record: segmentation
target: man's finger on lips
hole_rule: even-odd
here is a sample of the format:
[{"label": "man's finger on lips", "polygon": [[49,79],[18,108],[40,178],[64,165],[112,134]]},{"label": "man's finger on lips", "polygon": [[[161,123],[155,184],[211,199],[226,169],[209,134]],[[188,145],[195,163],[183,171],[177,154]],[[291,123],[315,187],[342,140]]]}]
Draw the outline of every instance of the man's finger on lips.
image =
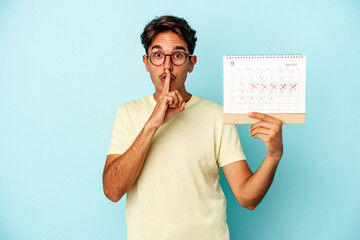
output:
[{"label": "man's finger on lips", "polygon": [[282,124],[282,122],[278,119],[269,115],[263,113],[255,112],[249,112],[248,115],[249,117],[257,119],[266,121],[275,123],[279,124]]},{"label": "man's finger on lips", "polygon": [[163,87],[162,93],[168,93],[170,88],[170,84],[171,74],[169,70],[167,69],[165,69],[165,73],[166,75]]}]

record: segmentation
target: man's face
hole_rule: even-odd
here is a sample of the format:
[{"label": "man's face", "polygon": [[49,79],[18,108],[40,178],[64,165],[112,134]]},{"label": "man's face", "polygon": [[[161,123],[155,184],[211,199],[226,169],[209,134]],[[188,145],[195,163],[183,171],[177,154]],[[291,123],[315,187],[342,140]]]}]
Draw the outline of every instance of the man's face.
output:
[{"label": "man's face", "polygon": [[[170,87],[170,91],[178,90],[182,95],[186,93],[185,86],[184,84],[187,76],[187,72],[191,73],[196,62],[196,56],[193,56],[189,61],[189,57],[187,57],[185,63],[180,66],[174,65],[171,61],[169,56],[165,57],[165,61],[161,66],[156,66],[151,63],[149,58],[144,54],[143,60],[149,73],[156,90],[155,94],[160,94],[162,91],[165,79],[165,69],[169,69],[171,76]],[[189,54],[186,42],[178,35],[172,32],[164,32],[156,35],[148,49],[148,53],[149,57],[153,52],[161,52],[164,54],[171,54],[175,52],[183,52]]]}]

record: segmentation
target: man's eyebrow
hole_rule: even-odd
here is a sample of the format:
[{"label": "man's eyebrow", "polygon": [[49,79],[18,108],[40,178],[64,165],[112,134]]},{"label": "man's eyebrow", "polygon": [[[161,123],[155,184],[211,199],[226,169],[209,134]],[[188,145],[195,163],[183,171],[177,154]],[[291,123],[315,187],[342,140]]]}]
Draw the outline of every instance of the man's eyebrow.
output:
[{"label": "man's eyebrow", "polygon": [[[174,50],[182,50],[186,51],[186,49],[184,47],[180,46],[176,46],[175,45]],[[163,48],[159,45],[155,45],[150,49],[152,50],[156,48],[157,49],[158,49],[162,50]]]},{"label": "man's eyebrow", "polygon": [[175,45],[174,50],[182,50],[186,51],[186,49],[184,47],[180,46],[176,46]]},{"label": "man's eyebrow", "polygon": [[154,45],[151,49],[151,50],[155,48],[161,49],[163,48],[159,45]]}]

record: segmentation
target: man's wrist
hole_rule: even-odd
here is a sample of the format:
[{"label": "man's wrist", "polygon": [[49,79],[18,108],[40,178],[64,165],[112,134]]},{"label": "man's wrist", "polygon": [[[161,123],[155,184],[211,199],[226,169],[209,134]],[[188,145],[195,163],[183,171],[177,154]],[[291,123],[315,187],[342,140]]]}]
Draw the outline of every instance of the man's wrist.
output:
[{"label": "man's wrist", "polygon": [[275,163],[277,164],[280,160],[282,156],[282,153],[278,153],[274,154],[267,153],[267,157],[270,161]]},{"label": "man's wrist", "polygon": [[147,121],[149,122],[146,122],[143,129],[145,133],[150,133],[155,134],[155,133],[158,129],[160,127],[158,127],[154,125],[150,123],[152,122]]}]

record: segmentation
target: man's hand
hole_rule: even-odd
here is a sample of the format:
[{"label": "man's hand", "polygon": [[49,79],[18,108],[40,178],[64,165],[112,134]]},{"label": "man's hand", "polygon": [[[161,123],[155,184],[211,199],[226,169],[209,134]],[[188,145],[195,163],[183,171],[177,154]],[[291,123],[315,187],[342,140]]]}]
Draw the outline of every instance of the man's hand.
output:
[{"label": "man's hand", "polygon": [[149,119],[148,123],[153,127],[158,128],[162,125],[169,121],[173,116],[185,109],[186,102],[183,99],[181,95],[177,90],[169,92],[170,88],[170,82],[171,76],[170,72],[167,68],[165,71],[166,75],[162,91],[160,95],[157,103],[152,114]]},{"label": "man's hand", "polygon": [[261,113],[255,112],[247,114],[251,117],[261,120],[251,126],[250,130],[250,136],[252,137],[261,139],[265,143],[268,154],[270,156],[280,160],[283,152],[282,135],[282,122],[278,119],[268,115]]}]

